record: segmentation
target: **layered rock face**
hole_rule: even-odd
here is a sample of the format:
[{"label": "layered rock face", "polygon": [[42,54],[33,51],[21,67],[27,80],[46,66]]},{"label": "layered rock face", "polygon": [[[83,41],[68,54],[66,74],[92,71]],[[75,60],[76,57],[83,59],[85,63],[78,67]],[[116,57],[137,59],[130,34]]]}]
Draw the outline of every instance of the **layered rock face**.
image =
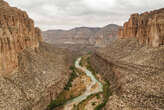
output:
[{"label": "layered rock face", "polygon": [[54,44],[87,44],[88,42],[89,37],[93,35],[93,34],[99,30],[99,28],[94,28],[82,27],[78,27],[80,28],[76,28],[69,30],[50,30],[43,32],[43,37],[46,42]]},{"label": "layered rock face", "polygon": [[149,12],[146,12],[142,14],[132,14],[128,22],[125,23],[122,29],[120,29],[118,34],[119,36],[119,38],[136,37],[138,40],[140,44],[145,44],[154,47],[159,47],[159,46],[164,44],[164,9],[161,9],[153,11]]},{"label": "layered rock face", "polygon": [[25,49],[26,48],[30,48],[34,49],[38,47],[39,45],[39,41],[42,39],[41,34],[39,29],[34,27],[34,23],[33,20],[28,17],[27,13],[16,8],[12,7],[9,6],[8,3],[7,3],[2,0],[0,0],[0,74],[5,74],[11,72],[17,68],[18,64],[18,53]]},{"label": "layered rock face", "polygon": [[105,45],[109,44],[117,38],[117,34],[119,27],[119,26],[114,24],[110,24],[101,28],[96,27],[94,28],[86,27],[82,27],[76,28],[69,30],[50,30],[43,32],[43,37],[46,42],[56,44],[76,44],[89,45],[93,45],[97,47],[107,46]]},{"label": "layered rock face", "polygon": [[104,47],[108,45],[113,42],[113,41],[117,39],[117,34],[119,27],[119,26],[114,24],[110,24],[102,28],[96,33],[95,33],[94,37],[92,37],[91,36],[90,41],[94,43],[96,47]]}]

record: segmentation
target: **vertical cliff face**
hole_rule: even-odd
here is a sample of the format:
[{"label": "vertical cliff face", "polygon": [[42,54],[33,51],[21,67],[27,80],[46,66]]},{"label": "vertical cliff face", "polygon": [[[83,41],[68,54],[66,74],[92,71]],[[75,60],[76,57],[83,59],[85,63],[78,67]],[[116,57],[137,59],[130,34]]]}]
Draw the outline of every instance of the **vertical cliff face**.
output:
[{"label": "vertical cliff face", "polygon": [[18,62],[17,54],[26,48],[30,48],[34,49],[38,47],[39,46],[39,42],[42,38],[41,39],[41,34],[39,29],[34,27],[34,22],[28,17],[27,13],[16,8],[12,7],[9,6],[8,3],[7,3],[2,0],[0,0],[0,74],[5,74],[11,72],[15,69],[17,68]]},{"label": "vertical cliff face", "polygon": [[119,38],[123,38],[136,37],[138,40],[140,44],[145,44],[153,47],[157,47],[164,44],[164,9],[160,9],[158,10],[153,11],[149,12],[146,12],[142,14],[132,14],[128,22],[125,23],[122,29],[121,28],[118,34],[119,34]]}]

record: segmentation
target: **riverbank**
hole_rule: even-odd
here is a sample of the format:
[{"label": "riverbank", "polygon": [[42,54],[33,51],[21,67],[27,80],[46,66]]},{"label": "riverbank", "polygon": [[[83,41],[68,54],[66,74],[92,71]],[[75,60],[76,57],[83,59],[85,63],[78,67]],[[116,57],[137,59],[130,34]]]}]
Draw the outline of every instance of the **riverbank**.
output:
[{"label": "riverbank", "polygon": [[104,81],[99,74],[97,74],[93,71],[94,70],[88,67],[90,67],[88,61],[89,56],[85,56],[77,59],[75,63],[75,66],[70,68],[71,70],[72,68],[73,75],[75,77],[70,77],[71,80],[68,81],[68,83],[62,93],[58,96],[56,100],[54,101],[49,105],[47,110],[53,110],[54,108],[58,110],[99,110],[105,105],[107,101],[109,96],[108,94],[109,84]]}]

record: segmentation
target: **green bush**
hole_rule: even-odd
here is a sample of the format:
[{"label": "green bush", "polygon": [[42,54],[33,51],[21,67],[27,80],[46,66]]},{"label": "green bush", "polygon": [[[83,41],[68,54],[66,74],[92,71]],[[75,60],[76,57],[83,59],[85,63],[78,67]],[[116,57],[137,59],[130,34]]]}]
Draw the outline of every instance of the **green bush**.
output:
[{"label": "green bush", "polygon": [[92,102],[92,106],[95,106],[96,104],[96,102]]},{"label": "green bush", "polygon": [[65,90],[69,90],[70,87],[72,87],[72,82],[77,76],[78,78],[78,76],[75,71],[74,69],[75,68],[71,66],[70,69],[72,69],[72,72],[70,76],[69,80],[65,86],[64,88]]},{"label": "green bush", "polygon": [[70,70],[74,70],[74,66],[70,66],[69,70],[70,68]]},{"label": "green bush", "polygon": [[104,98],[103,103],[99,104],[94,110],[102,110],[102,109],[106,104],[108,100],[111,95],[111,93],[109,89],[109,84],[110,83],[106,82],[103,87],[103,94]]},{"label": "green bush", "polygon": [[96,98],[99,99],[100,97],[100,95],[98,94],[96,94]]},{"label": "green bush", "polygon": [[66,102],[65,98],[63,94],[63,92],[61,92],[57,98],[55,98],[57,99],[53,101],[48,105],[47,110],[52,110],[57,107],[62,105]]},{"label": "green bush", "polygon": [[[55,99],[57,100],[54,100],[48,105],[47,110],[52,110],[57,107],[62,105],[68,101],[69,100],[66,100],[63,94],[64,90],[63,92],[61,92],[57,98]],[[72,72],[68,81],[64,88],[65,91],[69,90],[70,87],[72,87],[72,82],[77,76],[77,75],[75,71],[75,68],[76,67],[72,66],[69,68],[73,71]],[[71,96],[71,100],[73,97],[74,96]]]}]

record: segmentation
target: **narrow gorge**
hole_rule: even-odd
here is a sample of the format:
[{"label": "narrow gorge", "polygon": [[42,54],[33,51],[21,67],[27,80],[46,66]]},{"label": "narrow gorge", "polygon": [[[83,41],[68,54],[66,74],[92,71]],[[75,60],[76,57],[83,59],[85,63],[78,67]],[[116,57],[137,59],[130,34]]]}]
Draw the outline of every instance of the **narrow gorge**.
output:
[{"label": "narrow gorge", "polygon": [[109,91],[109,84],[103,80],[101,76],[94,71],[94,69],[92,69],[89,62],[90,56],[89,54],[89,56],[85,56],[78,58],[75,62],[74,66],[69,69],[72,69],[72,74],[69,81],[65,87],[65,88],[57,98],[56,100],[52,101],[50,105],[48,106],[47,110],[55,110],[53,109],[62,110],[86,110],[84,109],[97,110],[102,109],[105,105],[107,101],[110,94],[108,93]]}]

